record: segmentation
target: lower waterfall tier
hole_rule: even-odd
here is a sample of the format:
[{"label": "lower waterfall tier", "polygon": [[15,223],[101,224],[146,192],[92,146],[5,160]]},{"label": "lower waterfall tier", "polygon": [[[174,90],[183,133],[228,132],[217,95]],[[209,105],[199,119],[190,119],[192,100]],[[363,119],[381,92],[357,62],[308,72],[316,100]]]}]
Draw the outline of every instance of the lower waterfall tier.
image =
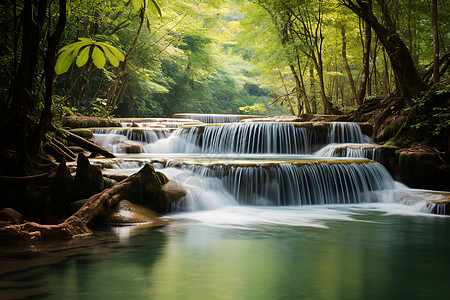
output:
[{"label": "lower waterfall tier", "polygon": [[[271,205],[276,206],[297,205],[330,204],[377,202],[384,201],[374,191],[390,190],[395,188],[393,179],[382,165],[369,160],[322,160],[272,161],[267,162],[255,161],[238,162],[190,161],[174,161],[168,162],[167,167],[174,166],[192,171],[201,178],[218,178],[225,189],[235,198],[237,203],[245,205]],[[201,195],[197,195],[198,199],[190,199],[191,203],[201,199]],[[207,198],[201,201],[209,201]]]}]

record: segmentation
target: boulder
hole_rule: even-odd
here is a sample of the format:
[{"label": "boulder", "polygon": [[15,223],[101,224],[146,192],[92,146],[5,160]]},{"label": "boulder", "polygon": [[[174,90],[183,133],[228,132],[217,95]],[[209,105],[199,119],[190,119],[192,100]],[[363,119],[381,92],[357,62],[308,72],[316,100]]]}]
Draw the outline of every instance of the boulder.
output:
[{"label": "boulder", "polygon": [[105,219],[107,223],[117,224],[132,223],[150,223],[155,226],[161,226],[167,224],[168,222],[160,219],[161,215],[160,215],[146,207],[145,206],[133,203],[127,200],[121,200],[111,212],[107,215]]},{"label": "boulder", "polygon": [[104,189],[104,181],[101,170],[97,167],[90,164],[88,159],[82,152],[78,155],[76,175],[74,180],[76,188],[76,195],[77,199],[89,198],[91,196],[100,192]]},{"label": "boulder", "polygon": [[77,135],[86,139],[90,139],[93,138],[93,134],[92,130],[84,128],[75,128],[77,129],[72,129],[68,131],[76,135]]},{"label": "boulder", "polygon": [[142,153],[142,148],[140,143],[132,141],[126,140],[127,141],[123,141],[120,145],[121,150],[128,154],[133,154]]},{"label": "boulder", "polygon": [[450,166],[442,162],[437,153],[422,152],[414,149],[406,149],[397,152],[398,157],[399,172],[398,176],[400,181],[412,188],[419,188],[444,190],[449,188],[450,176]]},{"label": "boulder", "polygon": [[170,202],[177,202],[181,198],[187,195],[187,191],[180,185],[174,181],[169,181],[162,186],[162,190],[167,196]]},{"label": "boulder", "polygon": [[2,208],[4,209],[0,210],[0,221],[6,222],[10,222],[21,223],[23,220],[23,215],[15,210],[11,208]]},{"label": "boulder", "polygon": [[120,122],[111,119],[105,118],[94,117],[82,116],[78,116],[72,115],[64,118],[62,122],[63,127],[76,128],[102,127],[120,127],[122,126]]}]

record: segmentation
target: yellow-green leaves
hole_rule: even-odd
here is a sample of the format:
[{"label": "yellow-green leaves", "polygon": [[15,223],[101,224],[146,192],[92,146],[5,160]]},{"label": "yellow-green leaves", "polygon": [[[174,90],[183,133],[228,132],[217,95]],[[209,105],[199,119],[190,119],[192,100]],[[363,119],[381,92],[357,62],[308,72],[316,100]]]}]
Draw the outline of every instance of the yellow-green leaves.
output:
[{"label": "yellow-green leaves", "polygon": [[57,75],[67,72],[72,64],[76,62],[77,67],[81,67],[85,65],[91,57],[94,64],[97,68],[101,69],[106,65],[106,57],[114,67],[118,67],[121,60],[123,62],[125,58],[122,52],[113,46],[103,42],[97,42],[89,38],[79,38],[79,41],[65,46],[60,49],[55,67],[55,71]]},{"label": "yellow-green leaves", "polygon": [[161,9],[159,3],[155,0],[125,0],[125,2],[127,2],[131,1],[133,5],[134,9],[139,16],[141,16],[142,12],[146,10],[146,9],[152,14],[161,16]]}]

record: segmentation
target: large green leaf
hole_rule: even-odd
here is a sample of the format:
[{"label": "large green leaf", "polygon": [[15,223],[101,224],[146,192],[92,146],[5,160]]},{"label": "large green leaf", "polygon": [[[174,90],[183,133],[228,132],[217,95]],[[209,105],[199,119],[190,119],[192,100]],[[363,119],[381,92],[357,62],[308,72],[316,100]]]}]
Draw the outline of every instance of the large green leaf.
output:
[{"label": "large green leaf", "polygon": [[120,61],[124,61],[125,57],[123,53],[120,50],[113,46],[106,43],[100,42],[96,43],[104,48],[108,48],[115,57]]},{"label": "large green leaf", "polygon": [[89,56],[90,47],[85,47],[80,53],[76,61],[76,65],[79,67],[85,65],[88,60]]},{"label": "large green leaf", "polygon": [[68,50],[61,53],[56,61],[55,69],[56,75],[60,75],[67,72],[72,64],[73,60],[73,51]]},{"label": "large green leaf", "polygon": [[149,0],[148,8],[149,10],[152,14],[161,16],[161,9],[159,3],[155,0]]},{"label": "large green leaf", "polygon": [[106,60],[105,56],[103,52],[99,47],[95,46],[92,53],[92,57],[94,65],[98,68],[101,69],[105,66],[106,62]]},{"label": "large green leaf", "polygon": [[110,62],[114,67],[118,67],[119,65],[119,60],[109,49],[109,48],[103,45],[100,45],[102,48],[104,52],[108,58]]},{"label": "large green leaf", "polygon": [[136,13],[140,14],[139,13],[144,6],[145,4],[144,0],[132,0],[133,5],[136,12]]}]

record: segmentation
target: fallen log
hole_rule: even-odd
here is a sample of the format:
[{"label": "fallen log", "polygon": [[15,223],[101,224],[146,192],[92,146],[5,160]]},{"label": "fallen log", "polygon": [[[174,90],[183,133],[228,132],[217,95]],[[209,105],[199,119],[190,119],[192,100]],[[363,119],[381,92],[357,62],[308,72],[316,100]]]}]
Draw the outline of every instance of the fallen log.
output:
[{"label": "fallen log", "polygon": [[141,202],[151,200],[156,202],[162,200],[161,196],[164,195],[161,189],[161,183],[152,165],[146,164],[140,171],[110,188],[90,197],[88,201],[74,214],[61,223],[56,225],[44,225],[32,222],[15,225],[7,225],[0,228],[0,243],[6,243],[19,240],[26,241],[32,241],[62,239],[67,239],[92,234],[92,232],[88,227],[96,218],[101,216],[104,212],[113,207],[121,200],[126,199],[135,202]]},{"label": "fallen log", "polygon": [[87,140],[66,130],[62,129],[59,129],[59,131],[64,138],[69,141],[74,143],[83,148],[93,153],[97,153],[102,155],[106,157],[107,158],[115,158],[116,156],[112,153],[106,149]]}]

